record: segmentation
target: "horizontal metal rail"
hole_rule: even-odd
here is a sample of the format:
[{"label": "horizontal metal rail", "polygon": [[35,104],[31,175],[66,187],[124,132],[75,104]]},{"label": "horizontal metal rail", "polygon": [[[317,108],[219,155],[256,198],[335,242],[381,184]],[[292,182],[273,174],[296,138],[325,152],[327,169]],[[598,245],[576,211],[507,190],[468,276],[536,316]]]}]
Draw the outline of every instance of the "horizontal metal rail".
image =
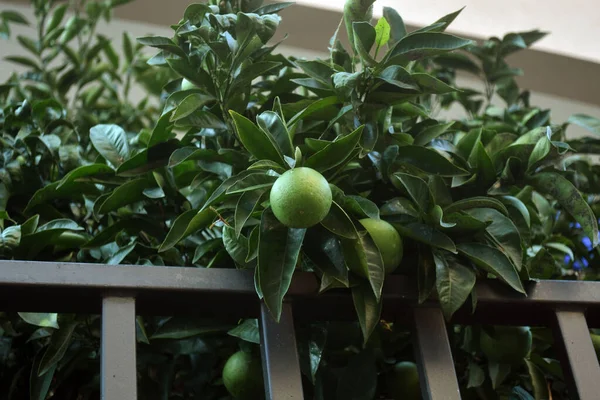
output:
[{"label": "horizontal metal rail", "polygon": [[[5,311],[66,312],[101,313],[102,298],[108,295],[135,296],[137,312],[141,315],[214,314],[211,304],[216,301],[221,305],[222,315],[235,319],[245,317],[258,317],[260,313],[260,302],[254,291],[253,272],[233,269],[210,269],[173,267],[115,266],[96,264],[14,261],[0,261],[0,297]],[[576,281],[547,281],[529,282],[525,285],[527,296],[515,292],[497,280],[479,281],[476,288],[478,302],[475,314],[468,305],[456,314],[455,322],[468,324],[473,323],[544,325],[553,320],[555,310],[562,307],[574,307],[586,312],[588,323],[591,327],[600,327],[600,282]],[[294,315],[296,320],[323,320],[335,315],[341,319],[355,318],[351,296],[342,290],[318,294],[319,282],[313,273],[296,273],[286,299],[294,306]],[[386,279],[384,294],[383,318],[412,324],[412,308],[417,305],[417,291],[411,280],[401,276],[391,276]]]}]

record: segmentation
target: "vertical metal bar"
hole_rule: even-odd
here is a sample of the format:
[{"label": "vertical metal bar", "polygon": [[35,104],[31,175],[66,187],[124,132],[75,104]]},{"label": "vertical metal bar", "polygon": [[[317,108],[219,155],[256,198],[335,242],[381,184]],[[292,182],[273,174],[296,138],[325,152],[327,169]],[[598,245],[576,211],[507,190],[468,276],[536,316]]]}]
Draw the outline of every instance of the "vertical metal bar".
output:
[{"label": "vertical metal bar", "polygon": [[600,384],[600,366],[597,359],[584,313],[582,311],[558,310],[555,313],[556,322],[554,331],[557,347],[570,394],[569,398],[576,400],[591,400],[599,398]]},{"label": "vertical metal bar", "polygon": [[136,374],[135,299],[131,297],[104,297],[102,312],[102,340],[101,363],[101,399],[106,400],[112,400],[137,399]]},{"label": "vertical metal bar", "polygon": [[461,398],[445,322],[441,309],[432,307],[414,308],[414,317],[415,327],[414,336],[415,350],[419,373],[422,395],[424,400],[460,400]]},{"label": "vertical metal bar", "polygon": [[264,303],[261,306],[261,346],[264,382],[267,400],[303,400],[303,394],[301,373],[295,335],[294,325],[291,305],[284,302],[280,322],[275,322]]}]

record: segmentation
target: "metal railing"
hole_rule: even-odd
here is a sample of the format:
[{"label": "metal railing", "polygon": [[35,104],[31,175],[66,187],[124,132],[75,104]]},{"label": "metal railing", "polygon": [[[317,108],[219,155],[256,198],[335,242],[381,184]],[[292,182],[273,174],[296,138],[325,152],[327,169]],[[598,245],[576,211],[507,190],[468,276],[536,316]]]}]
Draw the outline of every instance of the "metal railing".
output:
[{"label": "metal railing", "polygon": [[[217,303],[219,315],[234,318],[260,318],[261,347],[267,400],[302,399],[303,395],[294,324],[318,320],[355,318],[351,296],[346,292],[329,292],[318,295],[319,284],[315,276],[309,273],[296,273],[286,299],[280,323],[275,323],[254,292],[253,272],[230,269],[207,269],[167,267],[124,266],[47,262],[0,261],[0,302],[7,311],[102,313],[101,392],[104,400],[128,400],[137,398],[135,321],[136,315],[213,315]],[[516,293],[494,280],[478,282],[476,289],[478,302],[476,311],[460,310],[452,322],[463,324],[495,324],[549,326],[553,328],[563,370],[572,399],[595,400],[600,399],[600,368],[589,333],[589,327],[600,327],[600,282],[570,281],[541,281],[526,283],[527,297]],[[446,325],[441,311],[434,301],[418,306],[416,289],[407,278],[391,276],[386,282],[383,295],[383,318],[411,327],[424,400],[459,400],[460,396]]]}]

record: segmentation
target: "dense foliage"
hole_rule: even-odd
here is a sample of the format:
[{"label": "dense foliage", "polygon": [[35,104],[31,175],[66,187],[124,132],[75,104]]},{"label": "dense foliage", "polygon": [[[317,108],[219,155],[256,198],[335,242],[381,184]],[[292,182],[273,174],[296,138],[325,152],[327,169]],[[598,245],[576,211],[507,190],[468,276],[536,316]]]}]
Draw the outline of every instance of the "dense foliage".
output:
[{"label": "dense foliage", "polygon": [[[597,204],[600,199],[597,169],[581,152],[597,152],[599,143],[594,137],[569,142],[566,133],[570,122],[600,133],[600,120],[578,114],[562,125],[552,124],[550,112],[530,104],[528,92],[520,90],[514,78],[523,72],[506,64],[505,58],[545,36],[541,31],[521,32],[477,43],[444,33],[459,11],[416,31],[407,32],[399,13],[387,7],[377,25],[370,24],[370,1],[348,2],[344,20],[330,41],[330,59],[311,61],[282,56],[270,41],[280,22],[278,12],[291,4],[262,5],[262,1],[223,1],[189,5],[171,37],[123,38],[123,49],[116,50],[96,29],[123,0],[77,2],[75,6],[54,1],[34,0],[36,35],[15,37],[30,55],[6,58],[22,68],[0,87],[0,203],[2,259],[51,260],[166,266],[254,269],[257,292],[276,319],[295,270],[312,271],[320,278],[321,290],[349,290],[354,301],[358,322],[317,324],[300,329],[300,349],[308,399],[366,399],[391,397],[394,385],[387,383],[396,361],[411,360],[410,336],[391,322],[380,321],[381,291],[386,277],[382,253],[360,219],[382,219],[392,224],[404,241],[404,258],[395,273],[406,275],[418,285],[420,301],[437,298],[448,320],[465,302],[477,306],[472,290],[478,278],[494,277],[520,293],[526,279],[595,278],[598,272],[595,247],[598,243]],[[98,399],[98,317],[32,313],[0,314],[0,391],[8,398]],[[238,348],[255,353],[258,337],[257,320],[247,320],[234,327],[216,321],[139,317],[138,322],[140,398],[227,398],[220,376],[224,363]],[[567,397],[547,330],[533,329],[533,349],[512,363],[494,359],[477,338],[493,334],[494,328],[455,327],[454,352],[465,396],[484,399]],[[308,228],[287,228],[276,218],[269,205],[269,191],[280,175],[299,166],[319,171],[330,184],[334,201],[324,221]],[[29,24],[19,13],[0,12],[0,35],[8,36],[12,24]],[[457,87],[456,76],[465,72],[481,80],[483,89]],[[445,121],[439,111],[459,105],[469,118]],[[148,96],[136,105],[129,99],[132,86],[141,84]],[[342,25],[348,29],[351,45],[344,47],[338,37]],[[159,50],[151,57],[144,56],[143,47]]]}]

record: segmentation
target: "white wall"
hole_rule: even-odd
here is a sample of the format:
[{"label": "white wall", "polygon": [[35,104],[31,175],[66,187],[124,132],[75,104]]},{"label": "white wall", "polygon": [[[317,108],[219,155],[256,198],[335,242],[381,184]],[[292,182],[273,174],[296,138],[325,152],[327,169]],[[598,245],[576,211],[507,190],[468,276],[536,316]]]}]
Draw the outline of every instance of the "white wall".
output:
[{"label": "white wall", "polygon": [[[531,98],[532,103],[552,110],[552,118],[554,123],[561,123],[567,120],[573,113],[586,113],[600,118],[600,106],[592,105],[539,92],[533,92]],[[112,39],[115,49],[122,49],[122,33],[127,30],[133,38],[150,34],[159,35],[170,37],[172,33],[171,28],[124,20],[114,19],[110,25],[102,24],[97,31]],[[14,25],[13,35],[10,41],[0,40],[0,82],[5,80],[18,67],[3,60],[6,55],[26,55],[27,51],[22,49],[15,40],[16,34],[34,35],[33,27],[25,27]],[[298,48],[281,46],[280,51],[285,54],[309,58],[322,57],[325,55]],[[433,5],[434,1],[423,1],[418,3],[423,5],[422,11],[424,16],[431,9],[439,14],[440,7],[446,7],[450,10],[456,7],[455,0],[446,0],[443,5]],[[29,7],[0,2],[0,10],[7,9],[14,9],[21,12],[32,21],[34,21],[33,14]],[[569,138],[588,134],[584,129],[573,126],[568,130]],[[403,2],[402,7],[406,9],[407,16],[418,15],[414,5]],[[466,86],[479,87],[478,82],[463,79],[460,83]],[[462,112],[458,108],[452,110],[449,117],[461,116]],[[134,89],[132,93],[133,98],[141,97],[141,92]],[[327,4],[335,6],[335,2],[340,0],[328,0]],[[530,20],[523,23],[523,28],[531,26]],[[503,26],[508,30],[513,30],[519,27],[511,26]],[[397,3],[397,1],[388,1],[387,4]],[[600,30],[600,24],[593,29]],[[529,1],[521,0],[524,5]],[[600,53],[600,46],[595,47]],[[385,0],[379,4],[386,4]],[[301,0],[302,3],[310,0]],[[600,15],[598,10],[595,15]],[[598,77],[590,77],[591,80]],[[597,36],[600,37],[600,31]],[[431,22],[431,18],[427,20]]]}]

